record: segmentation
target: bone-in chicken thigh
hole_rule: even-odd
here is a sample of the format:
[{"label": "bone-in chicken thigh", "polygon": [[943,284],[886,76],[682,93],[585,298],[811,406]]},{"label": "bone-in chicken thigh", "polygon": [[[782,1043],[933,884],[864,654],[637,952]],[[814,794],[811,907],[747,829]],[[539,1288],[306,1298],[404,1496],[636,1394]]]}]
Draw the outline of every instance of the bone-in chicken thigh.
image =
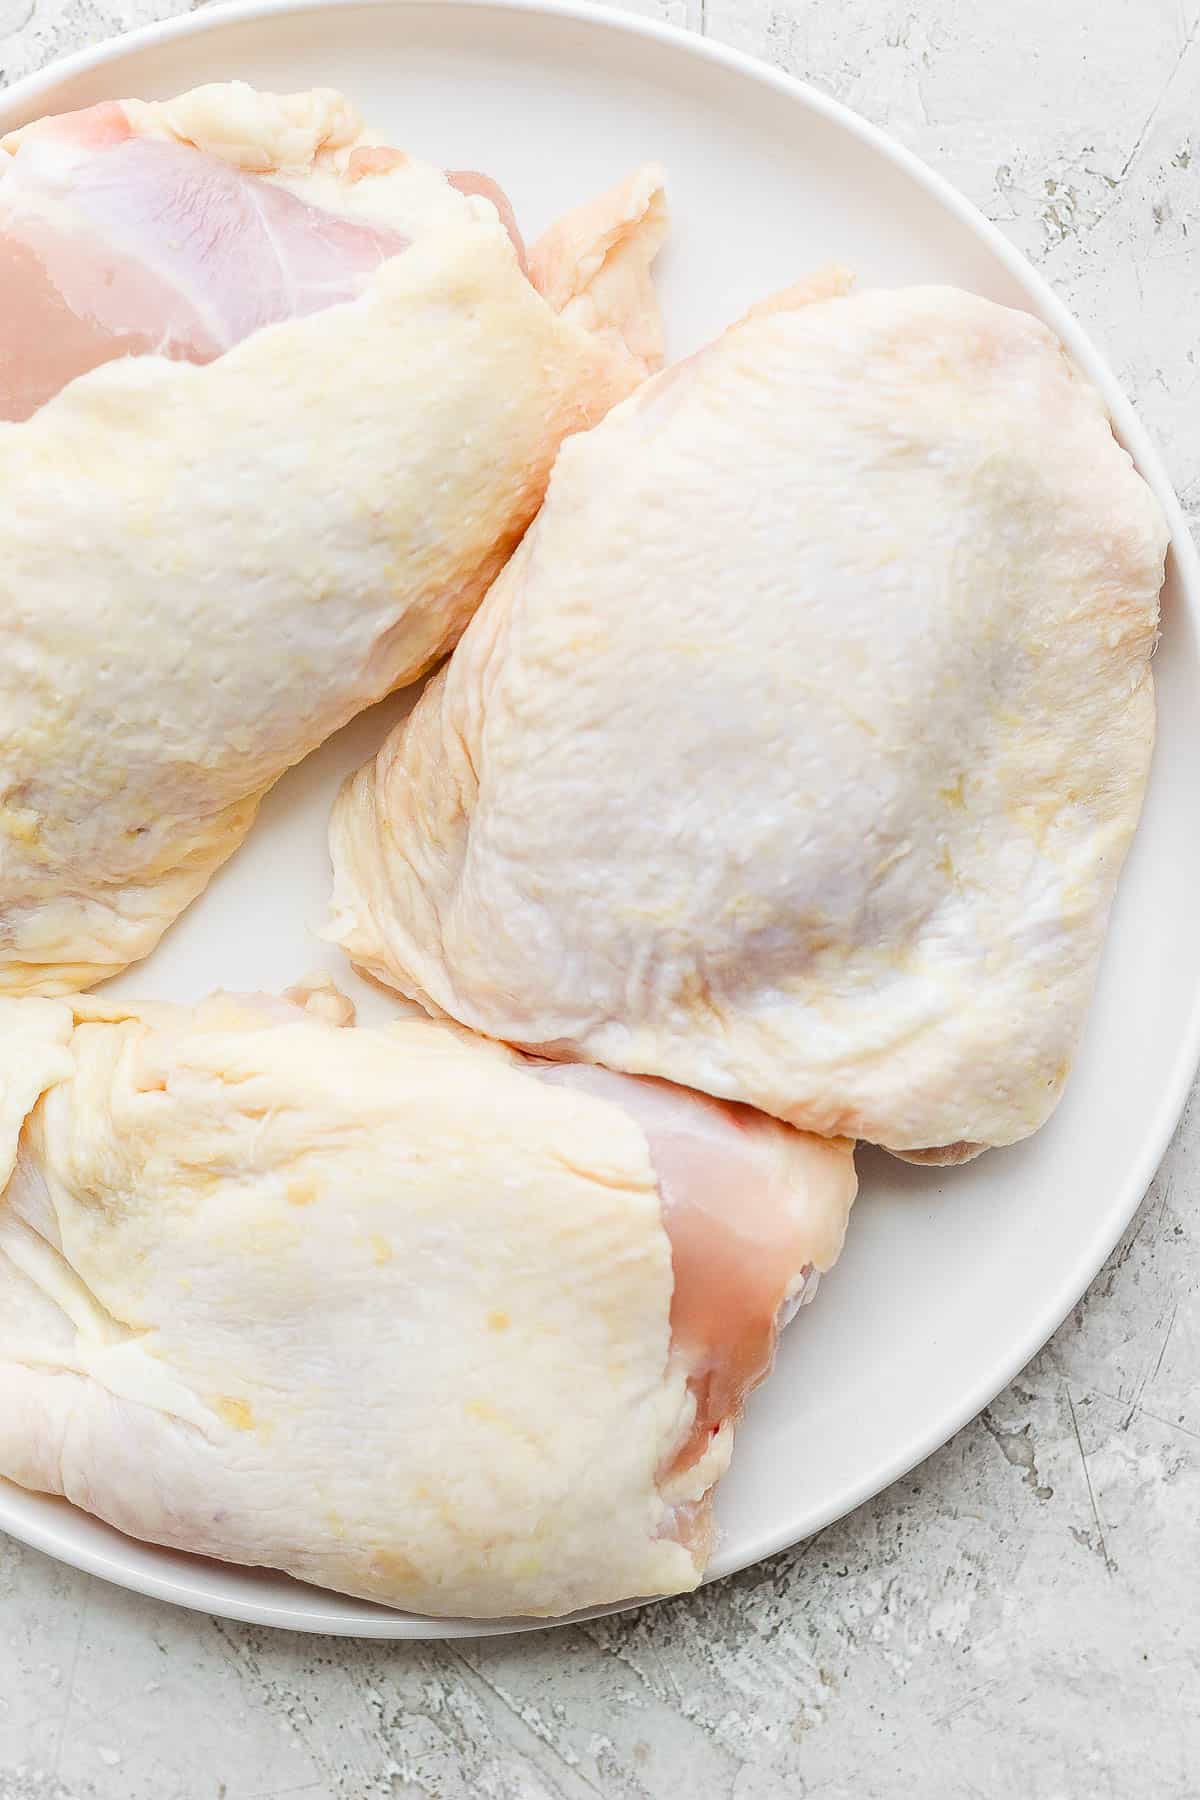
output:
[{"label": "bone-in chicken thigh", "polygon": [[656,1075],[760,1107],[798,1126],[948,1160],[1034,1132],[1057,1102],[1081,1031],[1118,875],[1138,817],[1155,728],[1151,671],[1167,530],[1158,505],[1113,437],[1102,401],[1039,321],[957,290],[921,288],[813,298],[800,289],[766,306],[563,447],[538,521],[492,590],[446,671],[340,798],[333,821],[335,936],[359,964],[440,1014],[544,1054]]},{"label": "bone-in chicken thigh", "polygon": [[237,84],[201,89],[166,104],[116,103],[28,126],[0,142],[0,472],[5,501],[0,534],[0,991],[56,993],[83,987],[141,957],[242,839],[270,783],[359,710],[426,669],[451,646],[538,506],[559,442],[631,390],[658,356],[658,319],[648,269],[665,229],[660,181],[647,169],[597,203],[603,224],[549,303],[534,286],[506,198],[485,176],[447,175],[377,141],[337,93],[270,96]]},{"label": "bone-in chicken thigh", "polygon": [[430,1613],[541,1614],[696,1585],[709,1552],[711,1492],[727,1465],[744,1396],[769,1367],[778,1323],[837,1256],[855,1187],[851,1149],[669,1086],[592,1070],[560,1071],[429,1021],[347,1030],[315,1014],[330,998],[315,994],[307,1011],[276,1001],[217,998],[195,1010],[36,999],[0,1002],[0,1476],[71,1500],[136,1537],[237,1562],[276,1567],[339,1590]]}]

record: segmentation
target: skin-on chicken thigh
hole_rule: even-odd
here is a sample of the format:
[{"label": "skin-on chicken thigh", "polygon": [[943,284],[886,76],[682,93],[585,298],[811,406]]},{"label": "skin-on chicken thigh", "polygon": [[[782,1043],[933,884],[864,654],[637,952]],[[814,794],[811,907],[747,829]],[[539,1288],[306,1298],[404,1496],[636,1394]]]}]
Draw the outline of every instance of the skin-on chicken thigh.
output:
[{"label": "skin-on chicken thigh", "polygon": [[419,1021],[356,1031],[307,1010],[222,995],[194,1010],[35,999],[0,1003],[0,1475],[73,1502],[139,1538],[236,1562],[272,1566],[332,1588],[422,1612],[481,1615],[542,1614],[696,1585],[710,1550],[712,1488],[726,1468],[745,1393],[768,1371],[778,1322],[837,1256],[855,1187],[852,1150],[670,1086],[597,1071],[549,1068],[446,1026]]},{"label": "skin-on chicken thigh", "polygon": [[341,794],[333,821],[335,937],[358,964],[440,1014],[543,1054],[649,1073],[756,1106],[809,1130],[867,1138],[905,1154],[950,1160],[1033,1133],[1057,1103],[1081,1030],[1118,875],[1139,813],[1155,728],[1150,668],[1167,531],[1158,505],[1113,437],[1102,401],[1038,321],[958,290],[927,288],[820,297],[820,285],[779,297],[563,447],[539,519],[415,712]]},{"label": "skin-on chicken thigh", "polygon": [[6,503],[1,531],[0,991],[58,993],[83,987],[143,956],[245,835],[264,790],[353,714],[426,669],[452,645],[539,504],[558,443],[632,390],[662,350],[649,267],[666,228],[660,181],[648,168],[596,204],[590,241],[549,303],[532,282],[505,197],[485,177],[445,174],[377,142],[337,93],[270,96],[238,84],[200,89],[167,104],[117,103],[25,127],[0,143],[0,476]]}]

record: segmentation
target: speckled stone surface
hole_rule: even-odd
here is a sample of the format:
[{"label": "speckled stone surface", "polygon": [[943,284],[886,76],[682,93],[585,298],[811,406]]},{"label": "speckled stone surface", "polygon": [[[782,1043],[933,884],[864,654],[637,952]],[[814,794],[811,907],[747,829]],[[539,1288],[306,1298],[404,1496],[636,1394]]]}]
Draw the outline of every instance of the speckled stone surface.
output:
[{"label": "speckled stone surface", "polygon": [[[290,1638],[186,1615],[121,1593],[0,1538],[0,1800],[261,1800],[295,1793],[341,1800],[430,1795],[439,1800],[656,1800],[686,1793],[708,1800],[950,1800],[1195,1800],[1200,1790],[1200,1109],[1195,1103],[1120,1248],[1056,1338],[993,1407],[909,1478],[805,1546],[686,1600],[564,1631],[473,1645],[395,1647]],[[1200,0],[644,0],[637,10],[706,31],[810,80],[885,126],[959,185],[1044,271],[1099,340],[1158,440],[1186,504],[1200,507],[1200,414],[1196,399],[1200,277]],[[0,0],[0,82],[12,81],[66,51],[186,7],[170,0]]]}]

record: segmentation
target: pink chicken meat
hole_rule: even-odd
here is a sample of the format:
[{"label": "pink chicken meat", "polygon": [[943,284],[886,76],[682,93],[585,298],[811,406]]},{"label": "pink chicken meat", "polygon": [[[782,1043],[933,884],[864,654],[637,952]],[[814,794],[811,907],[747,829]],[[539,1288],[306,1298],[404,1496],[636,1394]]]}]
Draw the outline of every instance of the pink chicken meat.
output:
[{"label": "pink chicken meat", "polygon": [[825,1140],[783,1129],[750,1107],[720,1101],[664,1081],[626,1076],[597,1066],[530,1063],[539,1079],[620,1106],[645,1132],[658,1184],[675,1277],[670,1319],[674,1349],[687,1363],[695,1411],[689,1432],[671,1453],[672,1472],[689,1469],[723,1429],[734,1427],[748,1395],[770,1372],[781,1324],[815,1296],[820,1274],[834,1263],[855,1182],[849,1141]]}]

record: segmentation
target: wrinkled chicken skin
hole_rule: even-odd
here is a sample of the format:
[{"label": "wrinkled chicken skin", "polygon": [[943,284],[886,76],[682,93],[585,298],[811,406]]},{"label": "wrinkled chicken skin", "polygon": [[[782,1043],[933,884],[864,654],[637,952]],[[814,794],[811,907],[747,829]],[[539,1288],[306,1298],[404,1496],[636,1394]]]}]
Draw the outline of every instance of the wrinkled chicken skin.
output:
[{"label": "wrinkled chicken skin", "polygon": [[1053,1110],[1069,1069],[1090,996],[1113,892],[1140,810],[1155,729],[1151,667],[1167,533],[1159,506],[1113,437],[1102,401],[1038,321],[952,288],[845,293],[837,270],[772,301],[563,447],[539,518],[417,709],[343,791],[333,816],[334,918],[330,933],[359,965],[438,1014],[545,1055],[655,1075],[761,1108],[807,1130],[868,1139],[927,1160],[956,1160],[1031,1134]]},{"label": "wrinkled chicken skin", "polygon": [[[523,271],[493,191],[462,193],[439,171],[374,140],[339,94],[269,96],[235,83],[152,104],[130,101],[23,128],[0,145],[0,410],[33,415],[0,426],[3,756],[0,760],[0,991],[55,994],[87,986],[143,956],[241,841],[268,786],[358,711],[423,672],[450,648],[536,510],[561,437],[593,422],[643,378],[658,320],[621,315],[607,286],[592,329],[543,300]],[[575,276],[576,300],[613,265],[644,265],[642,282],[621,286],[631,305],[657,314],[647,271],[666,228],[659,179],[643,171],[599,202],[603,241]]]},{"label": "wrinkled chicken skin", "polygon": [[236,1562],[269,1566],[366,1598],[435,1614],[540,1615],[696,1585],[709,1549],[711,1492],[727,1465],[745,1392],[769,1367],[779,1310],[837,1257],[855,1185],[851,1150],[659,1084],[593,1071],[549,1071],[499,1047],[431,1023],[339,1029],[338,996],[317,990],[301,1006],[221,995],[195,1010],[44,1000],[0,1001],[0,1175],[13,1171],[0,1201],[0,1475],[68,1498],[135,1537]]},{"label": "wrinkled chicken skin", "polygon": [[555,311],[587,331],[625,344],[648,369],[658,369],[663,361],[664,345],[662,321],[651,279],[652,261],[644,254],[647,237],[659,248],[666,238],[668,220],[660,170],[649,165],[636,172],[623,186],[579,207],[552,226],[533,247],[529,260],[530,278]]}]

